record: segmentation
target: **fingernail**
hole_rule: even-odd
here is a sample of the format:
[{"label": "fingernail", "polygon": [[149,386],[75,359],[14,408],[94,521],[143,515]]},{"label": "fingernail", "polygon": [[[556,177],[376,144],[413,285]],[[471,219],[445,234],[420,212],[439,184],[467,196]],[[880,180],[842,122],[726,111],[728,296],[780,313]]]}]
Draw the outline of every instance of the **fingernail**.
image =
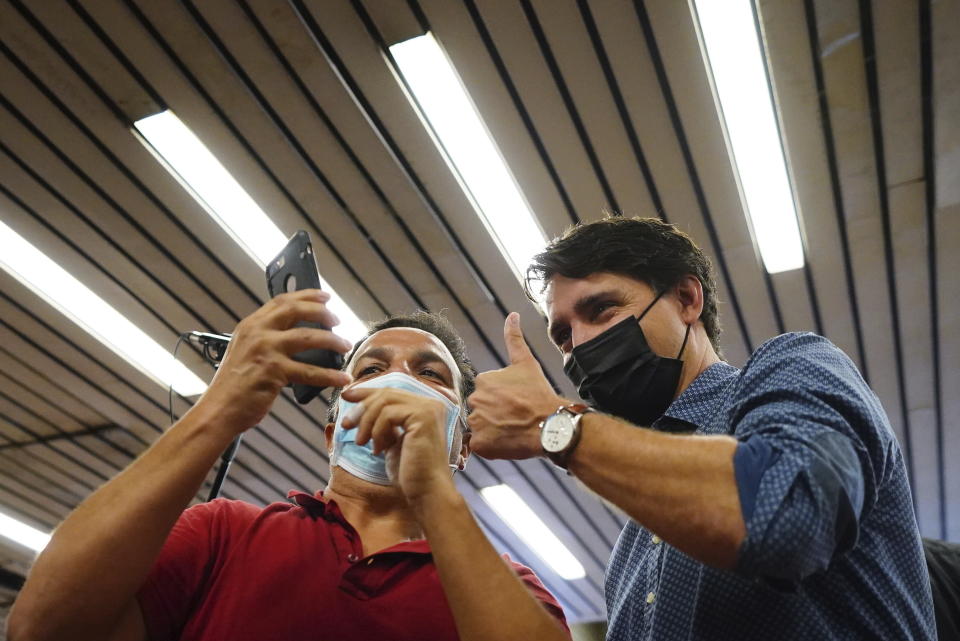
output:
[{"label": "fingernail", "polygon": [[519,324],[519,315],[513,312],[509,315],[508,320],[509,324],[513,327],[517,327]]}]

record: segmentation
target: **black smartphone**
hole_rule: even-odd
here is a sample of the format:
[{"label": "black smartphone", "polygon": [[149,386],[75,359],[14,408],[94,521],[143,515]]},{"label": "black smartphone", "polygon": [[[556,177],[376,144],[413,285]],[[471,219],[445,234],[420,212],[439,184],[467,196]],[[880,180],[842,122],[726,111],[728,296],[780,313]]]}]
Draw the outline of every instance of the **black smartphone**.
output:
[{"label": "black smartphone", "polygon": [[[309,235],[306,231],[300,230],[295,233],[281,252],[266,266],[266,275],[268,292],[271,298],[283,293],[306,289],[321,289],[319,274]],[[340,369],[344,363],[342,355],[334,351],[322,349],[311,349],[293,355],[294,360],[316,366],[334,369]],[[322,388],[300,384],[292,384],[295,399],[301,404],[305,404],[315,398]],[[331,330],[315,322],[303,321],[296,324],[297,327],[308,327]]]}]

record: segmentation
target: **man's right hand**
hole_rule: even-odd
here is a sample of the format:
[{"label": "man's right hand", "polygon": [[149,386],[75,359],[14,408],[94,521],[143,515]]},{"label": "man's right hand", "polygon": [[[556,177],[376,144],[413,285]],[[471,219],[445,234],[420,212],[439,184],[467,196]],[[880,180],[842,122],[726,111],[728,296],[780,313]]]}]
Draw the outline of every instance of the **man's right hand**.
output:
[{"label": "man's right hand", "polygon": [[210,386],[198,403],[215,411],[222,421],[239,433],[259,423],[269,410],[281,389],[292,382],[320,387],[340,387],[353,380],[347,372],[318,367],[295,361],[291,356],[308,349],[320,348],[345,353],[352,347],[351,343],[329,331],[304,327],[294,327],[299,321],[312,321],[328,327],[336,326],[340,321],[324,306],[331,296],[328,292],[310,289],[278,295],[241,321],[234,331],[226,353]]}]

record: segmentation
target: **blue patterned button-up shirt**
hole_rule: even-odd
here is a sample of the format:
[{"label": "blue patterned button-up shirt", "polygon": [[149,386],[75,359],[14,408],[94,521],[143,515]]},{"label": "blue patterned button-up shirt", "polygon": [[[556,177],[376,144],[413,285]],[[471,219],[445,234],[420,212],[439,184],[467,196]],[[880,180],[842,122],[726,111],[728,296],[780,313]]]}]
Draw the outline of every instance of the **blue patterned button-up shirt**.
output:
[{"label": "blue patterned button-up shirt", "polygon": [[658,429],[687,429],[700,434],[730,434],[740,442],[735,455],[735,472],[747,534],[734,571],[722,571],[697,562],[633,521],[625,526],[614,549],[607,575],[608,641],[665,640],[826,640],[835,639],[932,640],[936,638],[930,588],[902,454],[880,403],[847,356],[823,337],[805,333],[782,335],[761,345],[741,371],[723,362],[709,367],[680,395],[654,427]]}]

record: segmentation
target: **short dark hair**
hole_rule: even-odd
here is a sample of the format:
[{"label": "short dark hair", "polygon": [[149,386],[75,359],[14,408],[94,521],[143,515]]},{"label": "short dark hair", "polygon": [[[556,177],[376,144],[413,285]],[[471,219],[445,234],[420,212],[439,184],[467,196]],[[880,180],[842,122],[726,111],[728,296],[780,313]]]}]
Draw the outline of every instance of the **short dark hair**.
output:
[{"label": "short dark hair", "polygon": [[[409,314],[392,315],[368,326],[368,330],[365,336],[356,342],[344,360],[344,369],[349,365],[358,348],[371,336],[382,330],[393,328],[412,328],[421,330],[431,334],[440,340],[447,348],[453,357],[461,376],[459,392],[463,404],[474,390],[477,371],[467,356],[465,344],[448,319],[440,313],[432,313],[419,310]],[[332,393],[328,411],[328,421],[333,422],[336,417],[336,410],[341,388],[335,388]]]},{"label": "short dark hair", "polygon": [[704,305],[700,319],[716,352],[721,355],[719,340],[721,331],[718,315],[716,279],[711,261],[696,244],[690,236],[673,225],[656,218],[609,216],[598,221],[572,226],[561,235],[550,242],[544,251],[536,255],[527,270],[524,286],[527,296],[536,303],[531,287],[537,282],[542,291],[548,285],[550,278],[558,274],[566,278],[579,279],[601,271],[625,275],[648,284],[658,294],[676,285],[685,275],[693,275],[700,281],[703,291]]}]

